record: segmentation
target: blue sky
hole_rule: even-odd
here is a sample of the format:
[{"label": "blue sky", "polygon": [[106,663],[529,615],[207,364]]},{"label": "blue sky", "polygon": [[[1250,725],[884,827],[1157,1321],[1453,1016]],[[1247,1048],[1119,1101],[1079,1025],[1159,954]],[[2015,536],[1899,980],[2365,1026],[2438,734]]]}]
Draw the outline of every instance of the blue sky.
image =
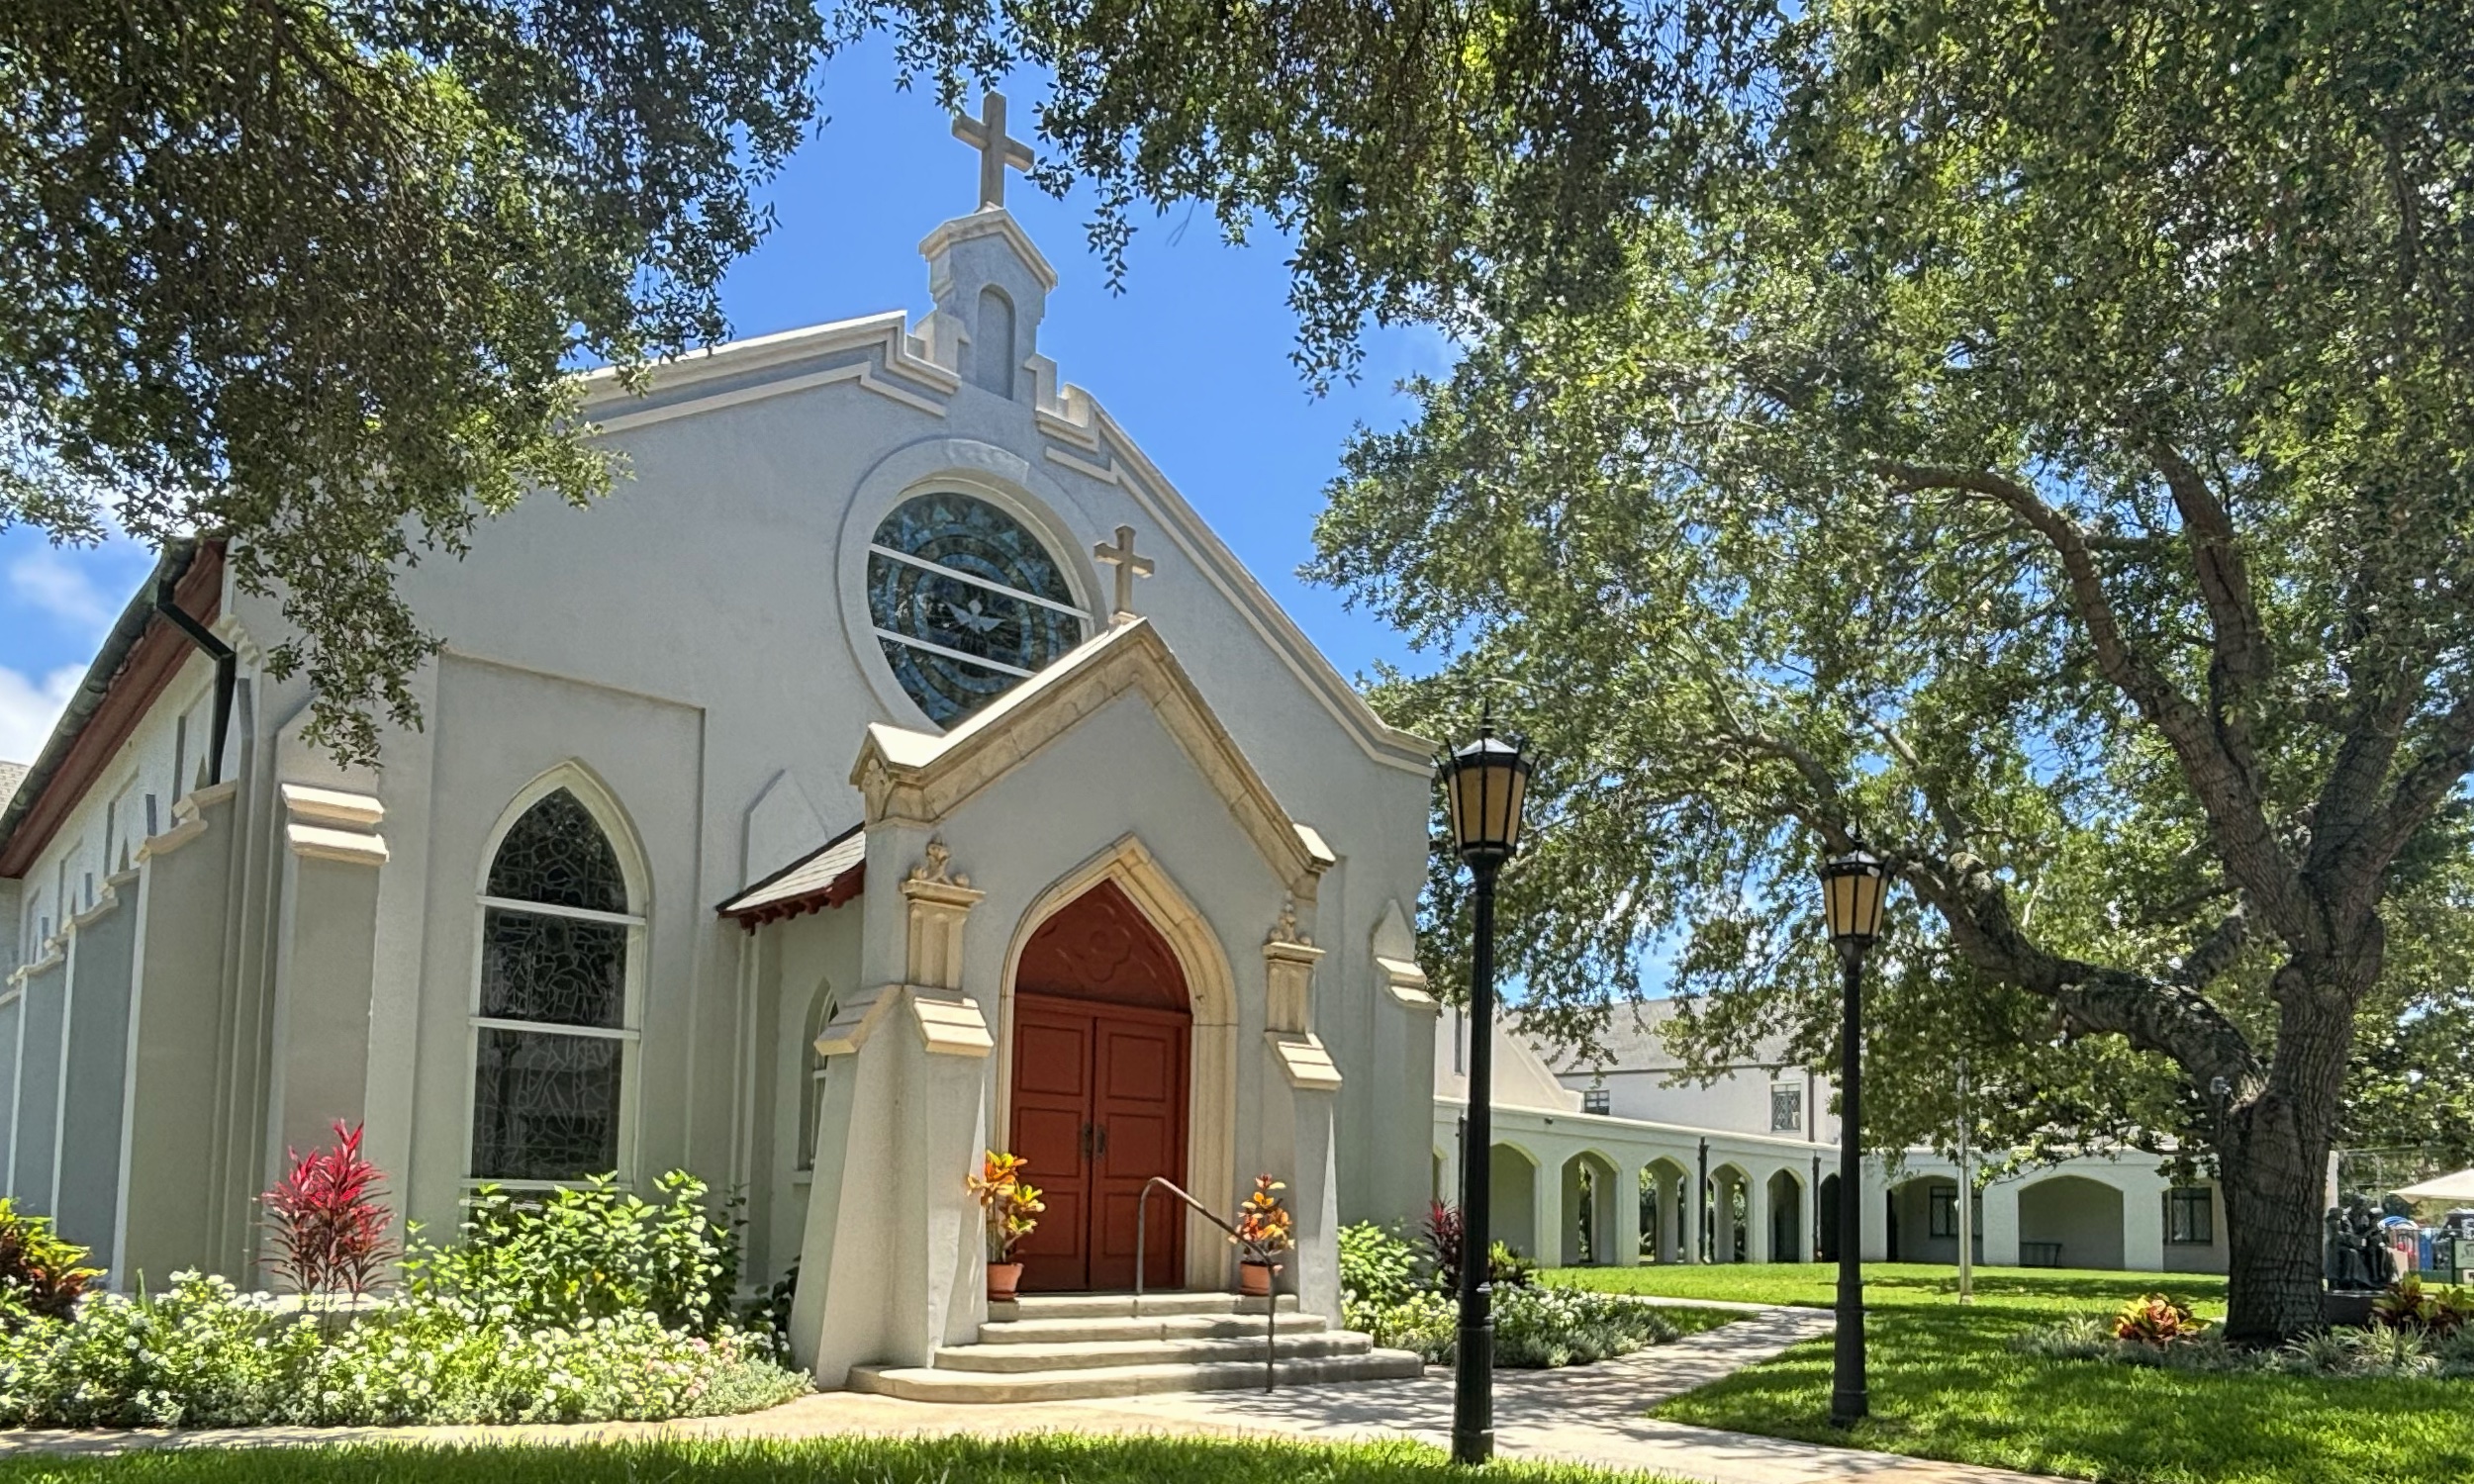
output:
[{"label": "blue sky", "polygon": [[[1061,274],[1041,328],[1042,350],[1103,403],[1345,674],[1362,673],[1377,659],[1409,660],[1398,636],[1364,614],[1346,612],[1337,594],[1300,584],[1293,570],[1311,554],[1310,527],[1341,448],[1354,424],[1395,425],[1407,411],[1391,384],[1414,371],[1441,372],[1449,363],[1444,340],[1422,328],[1373,332],[1360,383],[1311,399],[1288,359],[1295,324],[1285,304],[1287,243],[1266,232],[1243,249],[1224,246],[1207,213],[1142,221],[1123,293],[1111,296],[1083,236],[1092,199],[1084,192],[1059,203],[1013,177],[1006,202]],[[977,159],[925,93],[897,93],[889,50],[878,45],[839,56],[825,72],[826,123],[768,191],[780,224],[761,249],[734,269],[723,292],[735,335],[750,335],[904,306],[919,317],[930,307],[917,243],[937,223],[975,206]],[[0,531],[0,759],[30,762],[112,619],[145,574],[151,554],[123,539],[89,550],[51,548],[38,531]],[[1029,139],[1040,80],[1024,75],[1007,84],[1014,135]]]}]

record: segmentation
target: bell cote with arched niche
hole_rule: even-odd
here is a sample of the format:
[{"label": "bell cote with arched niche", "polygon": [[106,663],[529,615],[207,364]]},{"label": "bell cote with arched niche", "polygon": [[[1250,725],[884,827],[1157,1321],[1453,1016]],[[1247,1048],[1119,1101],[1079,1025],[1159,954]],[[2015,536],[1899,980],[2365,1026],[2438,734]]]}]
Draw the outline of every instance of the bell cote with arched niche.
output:
[{"label": "bell cote with arched niche", "polygon": [[1057,275],[1013,218],[1001,208],[989,208],[941,224],[919,246],[930,268],[930,291],[935,308],[917,329],[932,360],[959,375],[965,383],[1002,399],[1055,412],[1059,406],[1055,362],[1038,353],[1037,336],[1047,296],[1057,285]]}]

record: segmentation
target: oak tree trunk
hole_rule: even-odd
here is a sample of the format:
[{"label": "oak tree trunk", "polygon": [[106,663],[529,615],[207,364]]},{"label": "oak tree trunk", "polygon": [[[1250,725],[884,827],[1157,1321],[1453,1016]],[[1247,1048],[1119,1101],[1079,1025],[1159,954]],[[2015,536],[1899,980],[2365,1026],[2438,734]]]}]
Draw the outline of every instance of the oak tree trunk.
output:
[{"label": "oak tree trunk", "polygon": [[2352,1032],[2352,997],[2338,990],[2284,995],[2274,1061],[2265,1086],[2250,1102],[2229,1109],[2219,1151],[2229,1243],[2228,1339],[2241,1345],[2273,1345],[2320,1327],[2323,1321],[2324,1213],[2328,1203],[2328,1166],[2339,1113]]}]

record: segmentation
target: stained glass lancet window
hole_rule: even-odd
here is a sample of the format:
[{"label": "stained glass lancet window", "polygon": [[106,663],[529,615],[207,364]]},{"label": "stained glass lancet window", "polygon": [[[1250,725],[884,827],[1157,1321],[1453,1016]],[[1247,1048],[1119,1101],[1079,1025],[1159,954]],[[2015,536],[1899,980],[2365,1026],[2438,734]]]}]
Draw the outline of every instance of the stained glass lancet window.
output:
[{"label": "stained glass lancet window", "polygon": [[629,962],[642,921],[632,910],[617,851],[593,814],[573,792],[560,788],[533,803],[508,830],[491,865],[483,894],[480,980],[475,1020],[476,1069],[471,1175],[478,1179],[563,1181],[618,1167],[621,1086],[634,1036],[628,993]]},{"label": "stained glass lancet window", "polygon": [[877,638],[898,681],[931,720],[942,726],[960,720],[1084,641],[1086,621],[1058,563],[1022,522],[986,501],[957,493],[932,493],[904,502],[881,523],[871,544],[868,568],[869,606]]}]

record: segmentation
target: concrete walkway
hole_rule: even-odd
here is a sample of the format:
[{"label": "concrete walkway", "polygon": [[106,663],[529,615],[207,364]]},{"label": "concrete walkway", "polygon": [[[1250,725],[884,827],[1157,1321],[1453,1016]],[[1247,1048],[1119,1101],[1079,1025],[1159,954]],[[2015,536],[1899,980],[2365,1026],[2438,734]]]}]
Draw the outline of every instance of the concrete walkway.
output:
[{"label": "concrete walkway", "polygon": [[[1336,1441],[1410,1438],[1449,1446],[1453,1381],[1447,1368],[1431,1367],[1417,1379],[1281,1390],[1180,1394],[1118,1400],[981,1407],[917,1403],[845,1392],[811,1395],[761,1413],[678,1422],[510,1427],[364,1429],[252,1429],[183,1432],[0,1431],[0,1453],[109,1454],[153,1447],[235,1447],[352,1443],[566,1443],[670,1438],[796,1438],[831,1436],[1014,1436],[1047,1432],[1281,1437]],[[1694,1428],[1642,1417],[1651,1406],[1831,1331],[1826,1310],[1759,1309],[1746,1319],[1613,1361],[1550,1371],[1499,1370],[1494,1388],[1498,1450],[1502,1456],[1570,1461],[1713,1484],[2038,1484],[2038,1476]]]},{"label": "concrete walkway", "polygon": [[[2040,1476],[1703,1429],[1643,1417],[1646,1409],[1832,1331],[1832,1315],[1819,1309],[1771,1308],[1732,1324],[1609,1362],[1552,1370],[1500,1370],[1495,1375],[1494,1408],[1499,1455],[1577,1462],[1716,1484],[1822,1484],[1826,1481],[1876,1481],[1880,1484],[2034,1484]],[[1447,1368],[1432,1367],[1418,1380],[1273,1393],[1237,1392],[1139,1398],[1113,1405],[1124,1413],[1333,1440],[1411,1438],[1449,1447],[1454,1384]]]}]

